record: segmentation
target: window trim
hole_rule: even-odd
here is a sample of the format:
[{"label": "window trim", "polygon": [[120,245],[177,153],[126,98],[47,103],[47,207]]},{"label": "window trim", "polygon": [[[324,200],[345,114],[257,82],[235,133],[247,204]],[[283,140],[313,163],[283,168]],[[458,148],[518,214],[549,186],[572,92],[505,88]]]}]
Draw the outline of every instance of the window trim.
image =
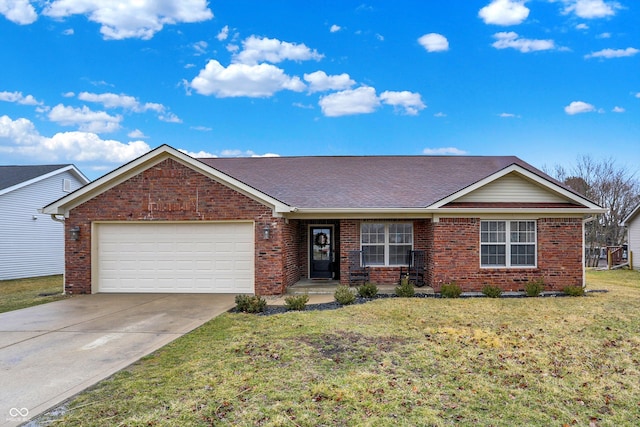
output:
[{"label": "window trim", "polygon": [[[537,237],[538,233],[537,220],[533,219],[526,219],[517,218],[513,219],[488,219],[480,221],[479,234],[479,250],[478,254],[479,264],[481,269],[533,269],[538,268],[538,241]],[[534,263],[531,265],[511,265],[511,249],[512,245],[524,246],[525,245],[534,245]],[[490,222],[501,222],[505,224],[505,242],[482,242],[482,224]],[[500,265],[482,264],[482,249],[483,245],[491,245],[489,246],[501,245],[505,245],[505,265]],[[533,242],[511,242],[511,222],[526,222],[533,223],[534,227],[533,234]]]},{"label": "window trim", "polygon": [[[389,239],[389,229],[391,225],[398,225],[402,224],[411,226],[411,237],[410,250],[414,250],[415,232],[414,221],[368,221],[366,222],[361,222],[359,236],[360,250],[363,251],[365,246],[384,246],[384,264],[377,264],[367,263],[367,266],[376,268],[387,267],[397,267],[406,266],[406,263],[396,264],[390,264],[389,261],[390,252],[389,250],[390,246],[409,246],[409,244],[390,244]],[[372,243],[363,244],[363,226],[366,224],[378,224],[384,226],[384,244],[376,243],[370,244]]]}]

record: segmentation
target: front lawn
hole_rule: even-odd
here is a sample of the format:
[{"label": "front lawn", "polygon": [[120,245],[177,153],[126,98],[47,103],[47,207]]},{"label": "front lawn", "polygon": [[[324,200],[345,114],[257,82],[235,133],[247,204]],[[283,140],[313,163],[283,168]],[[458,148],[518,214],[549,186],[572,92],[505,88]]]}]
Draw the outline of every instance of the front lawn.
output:
[{"label": "front lawn", "polygon": [[19,309],[41,304],[58,300],[67,297],[62,293],[63,285],[62,275],[49,276],[23,279],[7,280],[0,281],[0,313]]},{"label": "front lawn", "polygon": [[77,397],[66,406],[66,414],[52,425],[117,425],[136,426],[229,425],[292,426],[380,425],[605,426],[635,425],[640,417],[640,273],[631,271],[589,272],[588,281],[590,289],[605,289],[610,292],[577,297],[502,299],[384,299],[332,311],[294,312],[272,316],[226,313]]}]

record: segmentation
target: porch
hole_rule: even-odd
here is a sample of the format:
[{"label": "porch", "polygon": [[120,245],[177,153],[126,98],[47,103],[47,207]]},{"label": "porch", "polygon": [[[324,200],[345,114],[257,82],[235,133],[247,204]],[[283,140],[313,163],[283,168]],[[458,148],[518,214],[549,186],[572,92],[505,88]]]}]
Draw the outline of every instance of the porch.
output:
[{"label": "porch", "polygon": [[[286,293],[290,295],[298,295],[302,294],[317,295],[333,295],[340,283],[339,280],[330,280],[332,279],[323,280],[304,278],[294,284],[288,287]],[[397,284],[376,284],[379,294],[394,294]],[[426,286],[421,287],[414,287],[415,293],[429,295],[435,294],[433,288]],[[356,285],[351,287],[355,289]]]}]

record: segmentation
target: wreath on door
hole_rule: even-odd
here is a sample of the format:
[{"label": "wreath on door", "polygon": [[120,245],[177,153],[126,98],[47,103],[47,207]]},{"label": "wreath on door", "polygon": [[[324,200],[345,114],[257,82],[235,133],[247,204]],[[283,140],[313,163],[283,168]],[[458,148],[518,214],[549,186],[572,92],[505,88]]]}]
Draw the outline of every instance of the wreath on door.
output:
[{"label": "wreath on door", "polygon": [[323,232],[319,232],[321,233],[316,234],[314,238],[314,245],[319,246],[321,249],[329,244],[329,238],[327,234]]}]

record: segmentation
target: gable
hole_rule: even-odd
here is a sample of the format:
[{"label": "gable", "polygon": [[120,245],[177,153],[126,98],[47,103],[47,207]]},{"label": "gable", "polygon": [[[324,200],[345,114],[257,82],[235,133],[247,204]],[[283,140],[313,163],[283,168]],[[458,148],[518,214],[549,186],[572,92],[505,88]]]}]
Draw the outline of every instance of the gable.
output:
[{"label": "gable", "polygon": [[457,199],[456,202],[465,203],[481,203],[485,202],[502,203],[569,203],[567,199],[534,182],[527,180],[517,173],[512,172],[497,179]]},{"label": "gable", "polygon": [[[169,159],[189,169],[250,198],[273,209],[275,213],[287,211],[291,209],[279,201],[239,181],[196,160],[185,154],[166,145],[163,145],[102,177],[71,194],[56,201],[44,207],[42,212],[52,215],[63,215],[68,216],[70,210],[82,204],[99,196],[109,190],[130,179],[140,175],[142,171],[151,170],[159,164]],[[174,186],[182,186],[186,184],[179,176],[173,176],[169,185]],[[184,172],[170,172],[179,175]]]}]

